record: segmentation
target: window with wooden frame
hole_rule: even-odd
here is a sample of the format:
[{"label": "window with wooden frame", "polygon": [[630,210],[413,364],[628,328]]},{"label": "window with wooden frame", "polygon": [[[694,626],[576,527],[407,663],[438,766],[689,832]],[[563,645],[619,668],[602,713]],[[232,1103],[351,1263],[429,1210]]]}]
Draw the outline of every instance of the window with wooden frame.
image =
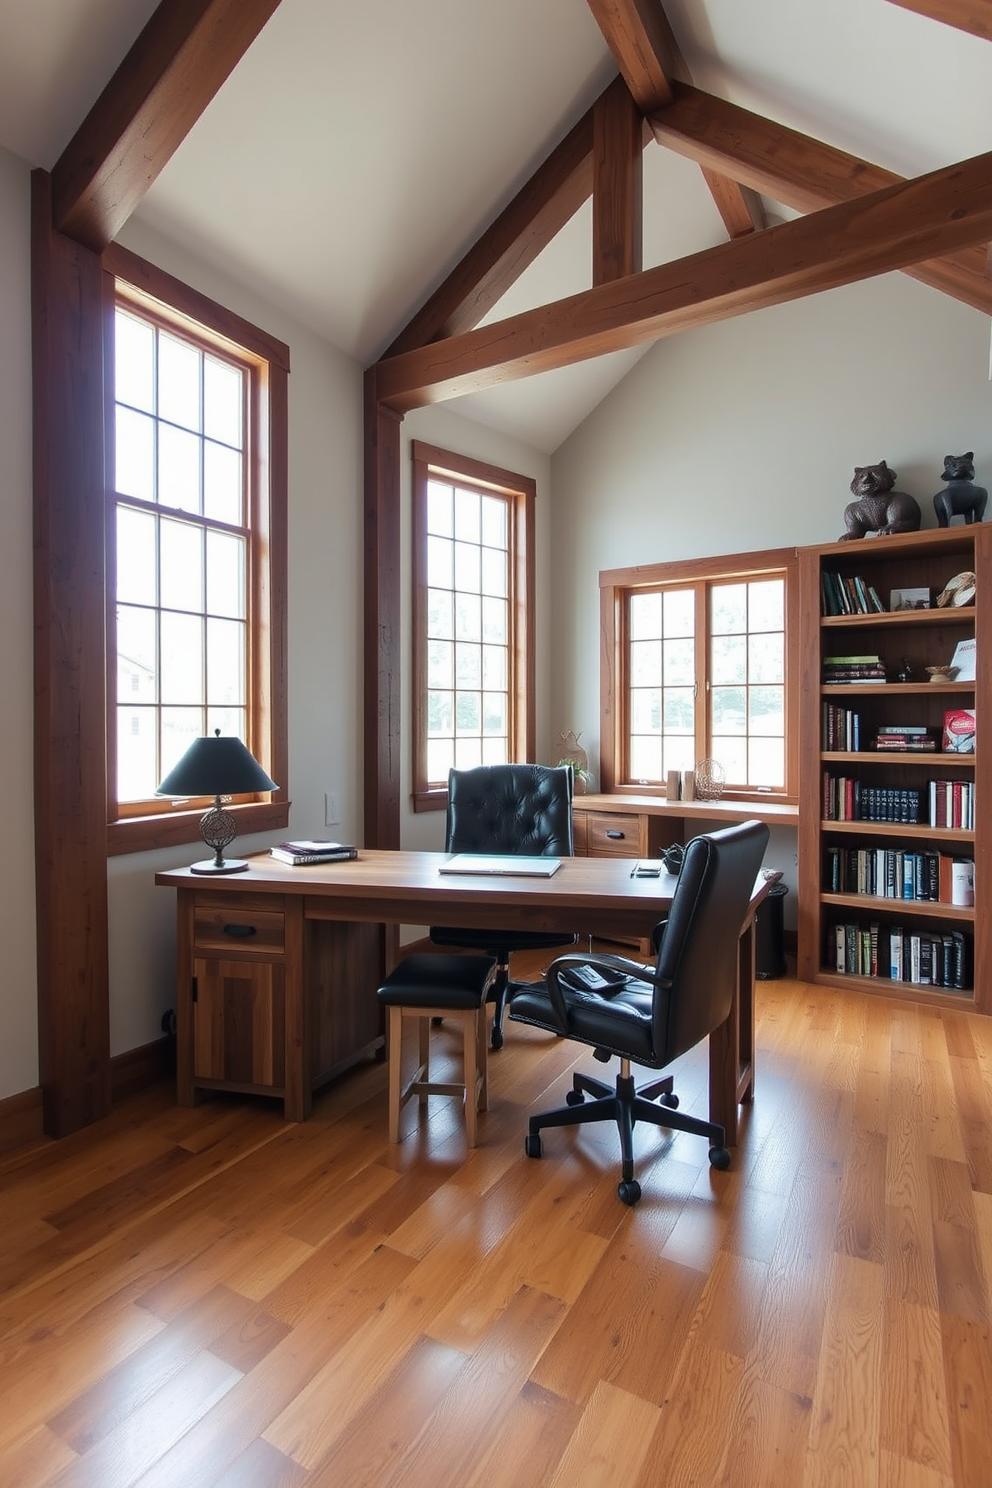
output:
[{"label": "window with wooden frame", "polygon": [[103,260],[112,280],[113,315],[108,317],[108,448],[114,457],[107,512],[108,672],[108,850],[113,854],[195,839],[205,801],[175,803],[155,795],[156,786],[194,739],[216,730],[239,737],[279,784],[279,792],[231,799],[240,832],[284,826],[288,819],[286,717],[286,567],[287,347],[143,261],[115,246]]},{"label": "window with wooden frame", "polygon": [[415,811],[445,807],[449,769],[534,759],[534,519],[535,483],[532,479],[418,442],[413,443],[413,794]]},{"label": "window with wooden frame", "polygon": [[701,759],[715,760],[724,774],[724,795],[738,800],[770,796],[789,802],[797,799],[798,735],[797,637],[798,563],[794,548],[604,572],[600,576],[603,640],[601,770],[604,790],[665,794],[668,772],[692,770]]}]

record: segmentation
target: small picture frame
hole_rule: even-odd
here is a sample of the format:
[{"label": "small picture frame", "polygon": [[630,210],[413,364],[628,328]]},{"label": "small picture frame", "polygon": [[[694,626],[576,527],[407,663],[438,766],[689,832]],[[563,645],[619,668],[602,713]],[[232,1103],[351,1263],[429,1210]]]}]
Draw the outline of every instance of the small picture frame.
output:
[{"label": "small picture frame", "polygon": [[909,587],[890,590],[890,611],[921,610],[931,608],[931,596],[929,587]]}]

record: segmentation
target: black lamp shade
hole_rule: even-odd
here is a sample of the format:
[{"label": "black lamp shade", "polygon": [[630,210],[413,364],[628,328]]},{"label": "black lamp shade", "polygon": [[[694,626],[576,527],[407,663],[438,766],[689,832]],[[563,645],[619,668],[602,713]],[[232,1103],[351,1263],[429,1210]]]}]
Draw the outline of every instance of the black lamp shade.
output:
[{"label": "black lamp shade", "polygon": [[180,798],[231,795],[279,789],[276,784],[261,767],[238,737],[221,737],[218,732],[214,736],[195,739],[184,755],[157,788],[156,794]]},{"label": "black lamp shade", "polygon": [[214,804],[201,819],[199,830],[204,842],[214,850],[214,858],[191,865],[190,872],[202,874],[241,873],[249,868],[246,860],[224,859],[223,850],[236,836],[237,824],[234,815],[221,807],[221,797],[279,789],[238,737],[220,737],[220,731],[216,729],[214,737],[202,737],[195,740],[174,768],[159,785],[156,794],[180,798],[213,796]]}]

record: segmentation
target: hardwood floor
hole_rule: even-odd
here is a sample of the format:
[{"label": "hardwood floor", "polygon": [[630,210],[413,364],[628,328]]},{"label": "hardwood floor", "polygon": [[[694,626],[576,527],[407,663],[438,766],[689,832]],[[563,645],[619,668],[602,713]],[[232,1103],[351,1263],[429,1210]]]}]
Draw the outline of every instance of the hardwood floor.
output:
[{"label": "hardwood floor", "polygon": [[[873,1000],[784,980],[759,984],[758,1087],[729,1173],[709,1170],[704,1140],[638,1128],[635,1137],[643,1199],[633,1211],[618,1202],[615,1129],[546,1133],[542,1161],[523,1156],[526,1113],[561,1100],[573,1062],[591,1063],[591,1052],[508,1022],[504,1049],[490,1060],[490,1110],[480,1118],[480,1147],[467,1152],[458,1107],[444,1098],[404,1109],[404,1142],[386,1142],[385,1066],[368,1064],[321,1094],[307,1124],[286,1126],[274,1104],[231,1097],[180,1110],[165,1086],[132,1099],[96,1128],[10,1156],[0,1167],[0,1482],[4,1488],[325,1488],[366,1484],[381,1488],[659,1488],[982,1488],[992,1482],[992,1019]],[[705,1048],[681,1063],[675,1083],[684,1107],[706,1109]]]}]

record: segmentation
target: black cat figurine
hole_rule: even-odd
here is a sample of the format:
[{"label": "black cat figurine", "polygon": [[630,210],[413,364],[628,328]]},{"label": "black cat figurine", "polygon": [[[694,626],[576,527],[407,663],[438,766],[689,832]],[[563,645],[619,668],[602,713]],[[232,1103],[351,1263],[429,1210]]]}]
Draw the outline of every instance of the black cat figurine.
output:
[{"label": "black cat figurine", "polygon": [[839,540],[845,541],[863,538],[867,532],[874,531],[881,535],[914,531],[920,529],[922,517],[919,505],[912,495],[892,490],[898,475],[883,461],[875,465],[855,468],[851,489],[857,499],[845,507],[844,518],[847,531]]},{"label": "black cat figurine", "polygon": [[945,455],[942,476],[948,485],[934,496],[933,502],[939,526],[948,527],[953,516],[962,515],[965,524],[982,521],[988,497],[987,490],[973,483],[975,472],[973,451],[958,455]]}]

